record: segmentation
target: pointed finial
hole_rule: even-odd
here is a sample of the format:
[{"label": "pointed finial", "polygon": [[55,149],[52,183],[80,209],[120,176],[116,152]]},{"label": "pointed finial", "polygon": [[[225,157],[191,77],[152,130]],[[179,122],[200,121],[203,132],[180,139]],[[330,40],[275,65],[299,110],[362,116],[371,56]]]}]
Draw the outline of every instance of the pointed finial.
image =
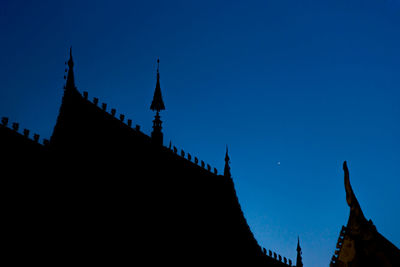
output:
[{"label": "pointed finial", "polygon": [[228,147],[226,144],[226,148],[225,163],[224,172],[224,176],[229,177],[231,177],[230,167],[229,163],[230,165],[230,159],[228,153]]},{"label": "pointed finial", "polygon": [[228,145],[226,145],[226,149],[225,162],[228,162],[229,164],[230,157],[229,159],[228,150]]},{"label": "pointed finial", "polygon": [[69,91],[72,89],[76,89],[74,78],[73,67],[74,65],[72,55],[72,45],[70,48],[70,57],[68,61],[68,67],[69,65],[68,73],[66,77],[64,77],[64,79],[66,78],[66,84],[64,88]]},{"label": "pointed finial", "polygon": [[349,176],[349,172],[346,161],[344,161],[343,164],[344,176],[344,180],[346,195],[346,200],[350,208],[359,208],[359,205],[352,188],[350,182]]},{"label": "pointed finial", "polygon": [[297,250],[297,251],[301,251],[300,243],[299,239],[299,235],[298,237]]},{"label": "pointed finial", "polygon": [[160,119],[160,117],[159,113],[161,110],[165,110],[165,106],[162,97],[160,85],[159,64],[159,59],[157,59],[157,80],[153,98],[150,108],[152,111],[156,111],[155,119],[153,121],[153,130],[151,134],[153,142],[158,145],[162,145],[163,143],[162,122]]},{"label": "pointed finial", "polygon": [[70,57],[68,62],[68,66],[71,68],[72,68],[74,64],[73,65],[72,51],[72,45],[70,48]]},{"label": "pointed finial", "polygon": [[162,97],[160,85],[159,64],[159,59],[157,59],[157,65],[158,63],[157,70],[157,79],[156,86],[153,98],[150,109],[158,112],[162,110],[165,110],[165,106]]},{"label": "pointed finial", "polygon": [[350,183],[349,172],[346,161],[343,162],[344,178],[344,182],[346,194],[346,199],[347,203],[350,208],[350,216],[349,220],[348,225],[351,224],[351,225],[355,224],[357,225],[361,223],[366,221],[366,218],[365,218],[360,205],[357,199]]},{"label": "pointed finial", "polygon": [[299,237],[298,235],[298,240],[296,252],[297,251],[296,267],[303,267],[302,258],[301,254],[302,255],[300,244]]}]

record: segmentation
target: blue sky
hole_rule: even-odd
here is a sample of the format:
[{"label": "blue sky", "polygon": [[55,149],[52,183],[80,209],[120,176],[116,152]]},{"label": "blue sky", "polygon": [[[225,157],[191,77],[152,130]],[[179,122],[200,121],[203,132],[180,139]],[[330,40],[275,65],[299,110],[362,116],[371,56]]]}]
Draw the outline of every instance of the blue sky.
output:
[{"label": "blue sky", "polygon": [[352,185],[367,218],[372,219],[380,232],[399,248],[400,244],[400,151],[400,49],[400,1],[343,1],[128,1],[2,1],[0,7],[1,56],[0,61],[0,116],[5,116],[45,138],[49,138],[56,120],[63,91],[64,62],[68,59],[69,46],[73,46],[76,83],[80,91],[89,91],[89,98],[96,97],[141,126],[144,132],[151,133],[153,114],[149,109],[156,82],[156,58],[160,58],[161,86],[166,107],[162,114],[165,140],[223,171],[225,146],[229,146],[232,173],[239,199],[250,227],[261,245],[295,261],[297,236],[300,236],[305,266],[327,266],[333,253],[341,226],[346,223],[349,211],[345,199],[341,163],[348,160]]}]

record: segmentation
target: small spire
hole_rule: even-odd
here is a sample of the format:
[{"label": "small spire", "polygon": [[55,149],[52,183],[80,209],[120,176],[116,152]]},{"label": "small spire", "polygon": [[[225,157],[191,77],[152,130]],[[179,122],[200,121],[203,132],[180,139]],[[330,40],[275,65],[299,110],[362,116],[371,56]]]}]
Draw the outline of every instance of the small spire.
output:
[{"label": "small spire", "polygon": [[150,109],[153,111],[161,112],[159,111],[164,110],[165,110],[165,106],[162,97],[160,85],[159,63],[159,59],[157,59],[157,79],[156,86],[153,98]]},{"label": "small spire", "polygon": [[156,111],[155,119],[153,121],[153,131],[151,134],[153,142],[158,145],[163,145],[162,120],[161,122],[159,113],[161,110],[165,110],[164,102],[163,102],[160,85],[159,64],[159,59],[157,59],[157,80],[153,98],[150,109],[153,111]]},{"label": "small spire", "polygon": [[73,68],[73,64],[72,51],[72,45],[70,48],[70,58],[68,62],[68,66],[71,68]]},{"label": "small spire", "polygon": [[297,247],[296,251],[299,252],[300,251],[301,253],[301,249],[300,244],[299,237],[298,235],[298,240]]},{"label": "small spire", "polygon": [[230,159],[228,153],[228,146],[226,146],[225,164],[224,171],[224,176],[229,177],[231,177],[230,168]]},{"label": "small spire", "polygon": [[68,66],[69,66],[67,78],[66,82],[65,89],[66,90],[76,89],[74,78],[73,68],[74,64],[72,56],[72,45],[70,48],[70,57],[68,61]]},{"label": "small spire", "polygon": [[303,267],[302,258],[302,253],[300,245],[299,236],[298,237],[297,249],[296,250],[297,252],[296,267]]}]

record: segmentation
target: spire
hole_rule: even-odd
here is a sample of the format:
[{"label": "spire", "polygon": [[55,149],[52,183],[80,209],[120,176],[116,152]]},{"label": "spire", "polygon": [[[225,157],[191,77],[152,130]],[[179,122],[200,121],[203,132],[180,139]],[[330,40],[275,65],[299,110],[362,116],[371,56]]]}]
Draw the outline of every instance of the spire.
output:
[{"label": "spire", "polygon": [[225,164],[224,171],[224,176],[229,177],[231,177],[230,168],[230,159],[228,153],[228,146],[226,146]]},{"label": "spire", "polygon": [[152,111],[156,111],[155,119],[153,121],[153,131],[151,134],[152,139],[155,144],[163,146],[163,134],[161,130],[162,130],[162,120],[161,122],[159,113],[161,110],[165,110],[164,102],[163,102],[160,85],[159,64],[159,59],[157,59],[157,79],[156,86],[152,102],[150,108]]},{"label": "spire", "polygon": [[299,236],[298,238],[297,248],[296,250],[297,252],[296,267],[303,267],[302,258],[302,253],[300,245]]},{"label": "spire", "polygon": [[76,89],[74,78],[73,66],[74,66],[72,55],[72,45],[70,48],[70,57],[68,61],[68,65],[69,69],[68,70],[68,74],[66,78],[66,84],[64,88],[66,90]]},{"label": "spire", "polygon": [[153,98],[150,109],[153,111],[157,111],[158,112],[165,109],[164,103],[162,97],[160,85],[159,63],[159,59],[157,59],[157,79],[156,86]]}]

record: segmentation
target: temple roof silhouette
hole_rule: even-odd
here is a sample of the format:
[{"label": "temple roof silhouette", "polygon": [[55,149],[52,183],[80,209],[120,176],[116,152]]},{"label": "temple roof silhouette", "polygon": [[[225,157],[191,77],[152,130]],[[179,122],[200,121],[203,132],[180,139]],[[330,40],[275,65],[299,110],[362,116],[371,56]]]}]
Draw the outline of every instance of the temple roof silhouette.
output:
[{"label": "temple roof silhouette", "polygon": [[[221,173],[199,158],[169,143],[168,147],[164,145],[160,111],[165,110],[160,84],[159,64],[157,68],[157,81],[150,109],[156,112],[151,135],[144,134],[139,125],[133,125],[132,121],[95,97],[90,100],[88,91],[80,92],[76,87],[73,69],[74,65],[71,48],[63,97],[55,126],[51,137],[40,142],[40,136],[35,133],[31,139],[29,130],[25,129],[21,132],[18,123],[12,123],[10,128],[8,118],[2,118],[0,126],[0,143],[5,165],[14,172],[2,181],[5,194],[4,226],[7,231],[4,236],[6,247],[4,254],[16,264],[38,263],[48,266],[58,264],[99,264],[120,265],[141,263],[147,266],[162,265],[186,266],[190,265],[255,266],[303,266],[300,239],[298,239],[296,264],[286,257],[260,246],[252,233],[241,208],[235,189],[228,148],[226,147],[224,169]],[[347,166],[344,162],[346,199],[351,211],[347,226],[342,228],[335,253],[330,266],[399,266],[399,250],[378,232],[372,222],[366,220],[350,184]]]},{"label": "temple roof silhouette", "polygon": [[11,130],[8,126],[8,120],[4,118],[0,127],[0,141],[3,155],[7,155],[6,164],[19,171],[14,175],[19,179],[7,179],[4,185],[8,188],[7,197],[11,200],[7,207],[5,224],[10,233],[4,238],[9,245],[6,254],[16,262],[22,264],[39,262],[43,265],[52,265],[56,262],[72,264],[77,262],[86,264],[105,263],[116,265],[140,262],[146,265],[172,264],[176,266],[198,265],[295,266],[291,260],[259,245],[249,227],[240,206],[231,174],[228,148],[225,152],[225,165],[222,174],[201,159],[171,144],[164,146],[160,111],[166,109],[161,94],[159,65],[154,96],[150,109],[156,112],[151,135],[144,134],[138,124],[134,126],[132,121],[95,97],[90,100],[88,91],[79,92],[75,84],[74,65],[71,48],[63,96],[56,124],[50,139],[41,143],[37,134],[32,141],[27,130],[21,135],[15,122]]}]

